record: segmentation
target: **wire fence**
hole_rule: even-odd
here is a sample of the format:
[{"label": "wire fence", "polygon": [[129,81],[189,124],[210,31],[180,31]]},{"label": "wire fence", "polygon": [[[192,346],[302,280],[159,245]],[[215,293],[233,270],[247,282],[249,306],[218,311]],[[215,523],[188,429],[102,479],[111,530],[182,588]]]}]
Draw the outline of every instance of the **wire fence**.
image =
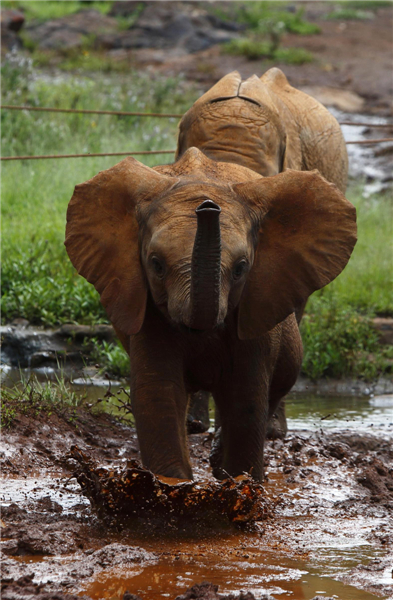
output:
[{"label": "wire fence", "polygon": [[125,116],[164,118],[180,118],[184,115],[176,113],[149,113],[135,112],[121,111],[99,110],[77,109],[69,109],[49,107],[13,106],[15,105],[0,105],[0,109],[23,111],[53,112],[56,113],[81,114],[95,114],[102,115]]},{"label": "wire fence", "polygon": [[43,155],[21,156],[15,156],[1,157],[1,161],[22,160],[54,159],[71,158],[80,158],[116,156],[158,155],[161,154],[174,154],[176,150],[163,150],[159,151],[147,151],[125,152],[103,153],[72,154],[56,155]]},{"label": "wire fence", "polygon": [[[75,114],[89,114],[134,117],[169,118],[182,118],[183,114],[173,113],[147,113],[128,111],[93,110],[83,109],[71,109],[48,107],[16,106],[15,105],[0,105],[0,108],[6,110],[47,112]],[[157,151],[145,151],[123,152],[74,154],[54,155],[11,156],[1,157],[1,161],[29,160],[50,159],[79,158],[121,156],[133,156],[170,154],[174,154],[176,150],[161,150]],[[371,128],[392,128],[393,124],[380,124],[360,122],[341,121],[340,125],[368,127]],[[385,138],[355,141],[347,141],[346,144],[357,144],[370,145],[393,141],[393,137]]]},{"label": "wire fence", "polygon": [[[149,113],[126,111],[95,110],[83,109],[72,109],[49,107],[15,106],[17,105],[0,105],[0,109],[23,111],[28,111],[51,112],[58,113],[81,114],[95,114],[102,115],[125,116],[149,117],[160,118],[182,118],[184,114],[178,113]],[[369,127],[372,128],[393,128],[393,124],[385,123],[351,122],[353,121],[339,121],[340,125]]]}]

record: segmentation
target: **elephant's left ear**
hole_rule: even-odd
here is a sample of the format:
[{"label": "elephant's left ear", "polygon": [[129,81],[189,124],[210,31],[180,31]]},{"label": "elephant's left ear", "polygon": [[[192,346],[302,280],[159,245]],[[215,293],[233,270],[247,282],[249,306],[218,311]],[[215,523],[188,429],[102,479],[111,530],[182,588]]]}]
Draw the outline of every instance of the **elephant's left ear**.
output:
[{"label": "elephant's left ear", "polygon": [[334,185],[326,181],[317,171],[305,172],[289,170],[272,177],[259,179],[254,182],[234,185],[235,191],[259,217],[259,231],[254,263],[245,286],[239,306],[238,335],[242,339],[255,338],[270,330],[303,304],[312,293],[326,285],[341,273],[348,261],[356,242],[356,209]]},{"label": "elephant's left ear", "polygon": [[126,335],[136,334],[143,324],[147,294],[147,289],[141,264],[138,240],[138,224],[136,216],[136,207],[139,202],[157,198],[168,190],[176,183],[177,179],[161,174],[129,157],[107,170],[101,172],[89,181],[76,186],[68,208],[65,245],[71,261],[79,273],[95,286],[100,295],[101,302],[105,308],[109,318],[115,327]]}]

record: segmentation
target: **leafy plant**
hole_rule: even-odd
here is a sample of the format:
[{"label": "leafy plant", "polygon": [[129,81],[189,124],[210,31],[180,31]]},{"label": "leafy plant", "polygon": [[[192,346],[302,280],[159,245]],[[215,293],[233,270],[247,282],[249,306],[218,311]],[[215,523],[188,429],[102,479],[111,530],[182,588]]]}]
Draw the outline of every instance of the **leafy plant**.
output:
[{"label": "leafy plant", "polygon": [[89,354],[92,360],[100,366],[101,373],[107,373],[109,376],[117,378],[124,378],[129,377],[130,371],[130,366],[129,357],[118,340],[117,343],[109,343],[105,341],[99,341],[96,337],[86,342],[86,350]]},{"label": "leafy plant", "polygon": [[393,358],[392,349],[383,348],[379,345],[377,332],[373,327],[369,317],[360,315],[351,307],[343,305],[321,295],[314,300],[310,310],[303,318],[301,325],[301,332],[305,350],[302,370],[303,374],[313,379],[324,377],[330,377],[339,378],[345,376],[363,377],[367,379],[373,379],[381,373],[390,371],[392,366],[390,359]]}]

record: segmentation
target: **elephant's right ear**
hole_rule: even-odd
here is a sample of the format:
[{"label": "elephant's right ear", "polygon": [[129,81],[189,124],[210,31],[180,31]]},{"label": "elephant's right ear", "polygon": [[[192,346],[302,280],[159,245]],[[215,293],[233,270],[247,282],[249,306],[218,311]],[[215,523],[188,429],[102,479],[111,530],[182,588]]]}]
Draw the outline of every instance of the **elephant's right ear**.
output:
[{"label": "elephant's right ear", "polygon": [[89,181],[76,186],[68,208],[65,245],[72,263],[79,273],[94,285],[113,325],[126,334],[131,335],[137,333],[143,324],[147,294],[147,289],[141,265],[138,241],[138,225],[135,213],[136,203],[159,197],[176,183],[177,179],[159,173],[130,157],[109,169],[101,172]]}]

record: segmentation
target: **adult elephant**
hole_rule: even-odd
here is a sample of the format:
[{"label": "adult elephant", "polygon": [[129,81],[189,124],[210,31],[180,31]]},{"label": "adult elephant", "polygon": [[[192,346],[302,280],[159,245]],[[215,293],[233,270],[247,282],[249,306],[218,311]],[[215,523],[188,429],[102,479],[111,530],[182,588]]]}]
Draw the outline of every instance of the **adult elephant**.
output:
[{"label": "adult elephant", "polygon": [[[105,309],[131,359],[131,396],[143,463],[158,475],[181,478],[192,478],[186,439],[186,415],[189,395],[202,390],[212,393],[220,415],[221,428],[219,446],[212,459],[216,477],[250,472],[255,479],[263,480],[263,448],[269,418],[296,380],[302,361],[302,346],[295,312],[301,310],[309,295],[335,278],[346,265],[356,241],[355,209],[344,197],[346,154],[341,135],[328,135],[322,142],[304,143],[300,124],[299,145],[291,141],[294,127],[286,129],[266,83],[254,77],[243,83],[236,72],[223,79],[193,106],[180,123],[178,158],[175,163],[150,169],[130,157],[76,188],[67,213],[66,249],[76,269],[97,288]],[[332,118],[320,105],[320,129],[334,128]],[[263,76],[278,88],[284,76],[277,69]],[[334,163],[323,167],[324,158],[336,155],[337,177],[333,177]],[[311,168],[306,153],[320,172],[299,170]],[[313,150],[303,154],[302,143]],[[320,161],[314,154],[318,146]]]},{"label": "adult elephant", "polygon": [[[180,124],[177,154],[177,160],[189,148],[195,146],[213,160],[240,164],[266,177],[275,175],[287,169],[304,170],[310,171],[316,168],[329,181],[334,183],[341,191],[345,192],[347,183],[348,162],[345,142],[339,124],[326,108],[310,96],[290,86],[283,72],[277,68],[272,68],[259,78],[255,75],[244,82],[236,71],[227,75],[197,101],[184,116]],[[209,423],[209,394],[204,391],[191,396],[188,415],[188,427],[191,432],[206,429]],[[267,434],[270,438],[284,437],[287,431],[284,398],[269,419]],[[299,323],[304,309],[305,302],[297,307],[296,314]],[[216,411],[216,429],[219,424]]]}]

